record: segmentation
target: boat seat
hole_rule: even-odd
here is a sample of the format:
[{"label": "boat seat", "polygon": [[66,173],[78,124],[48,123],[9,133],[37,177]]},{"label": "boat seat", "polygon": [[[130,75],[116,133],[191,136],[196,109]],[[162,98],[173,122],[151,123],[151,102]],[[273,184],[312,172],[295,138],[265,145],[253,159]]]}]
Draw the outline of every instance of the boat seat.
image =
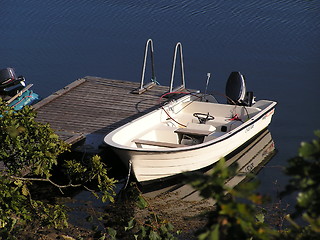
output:
[{"label": "boat seat", "polygon": [[177,128],[179,129],[175,130],[175,133],[187,134],[201,136],[206,136],[210,134],[217,129],[215,127],[211,125],[205,124],[191,123],[191,122],[187,124],[186,128]]},{"label": "boat seat", "polygon": [[213,125],[207,124],[193,123],[195,122],[189,122],[186,127],[186,128],[191,129],[196,129],[200,130],[211,131],[211,132],[216,130],[216,129]]},{"label": "boat seat", "polygon": [[180,147],[184,147],[187,145],[181,144],[170,143],[164,142],[153,141],[147,140],[139,139],[135,139],[131,141],[135,143],[136,143],[138,147],[142,145],[148,145],[161,147],[174,148]]}]

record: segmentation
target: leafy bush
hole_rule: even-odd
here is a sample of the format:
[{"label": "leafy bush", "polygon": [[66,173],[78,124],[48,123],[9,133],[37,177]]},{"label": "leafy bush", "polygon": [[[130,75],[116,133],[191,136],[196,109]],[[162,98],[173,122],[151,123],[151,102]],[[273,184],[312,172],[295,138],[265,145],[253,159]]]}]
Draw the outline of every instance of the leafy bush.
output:
[{"label": "leafy bush", "polygon": [[27,171],[46,178],[50,177],[50,171],[54,165],[57,165],[57,159],[59,155],[69,149],[69,145],[59,139],[57,135],[53,131],[48,124],[41,124],[35,120],[36,114],[30,107],[26,107],[19,111],[15,111],[10,107],[6,106],[5,103],[0,100],[0,113],[3,117],[0,117],[0,158],[6,166],[8,175],[20,176]]},{"label": "leafy bush", "polygon": [[255,239],[268,240],[277,235],[276,231],[272,230],[269,226],[264,223],[264,217],[257,211],[256,204],[260,204],[263,203],[264,199],[260,194],[254,193],[258,183],[254,181],[238,185],[237,187],[233,189],[225,185],[225,183],[230,177],[235,175],[237,170],[237,166],[227,167],[225,165],[225,160],[221,159],[215,166],[209,175],[204,175],[200,173],[197,173],[189,175],[190,183],[193,187],[199,191],[201,196],[205,198],[214,200],[215,202],[216,209],[210,212],[207,225],[199,231],[198,240],[211,239],[215,240],[222,239]]},{"label": "leafy bush", "polygon": [[[320,239],[320,130],[314,132],[316,137],[317,138],[309,142],[302,142],[297,156],[293,158],[289,159],[287,168],[286,169],[286,174],[291,177],[288,185],[282,195],[291,194],[295,192],[297,193],[296,211],[292,214],[292,218],[288,214],[287,219],[292,225],[292,228],[284,234],[290,239],[295,236],[295,239]],[[300,226],[291,219],[301,216],[306,222],[308,226]]]},{"label": "leafy bush", "polygon": [[59,185],[52,180],[52,168],[58,164],[58,157],[63,153],[69,150],[70,146],[58,138],[48,124],[43,124],[36,121],[36,114],[30,107],[26,107],[19,111],[15,111],[9,107],[0,99],[0,160],[4,163],[5,170],[0,171],[0,236],[4,239],[14,239],[13,236],[27,224],[32,223],[36,220],[43,225],[47,225],[59,228],[67,226],[67,216],[65,207],[60,205],[39,200],[33,200],[30,186],[35,184],[35,182],[46,182],[56,187],[61,190],[70,187],[78,187],[83,186],[98,197],[96,191],[90,189],[85,185],[95,180],[98,184],[98,191],[102,191],[102,201],[113,201],[115,180],[107,176],[107,168],[99,156],[95,156],[81,163],[70,159],[63,164],[69,177],[69,182],[64,185]]},{"label": "leafy bush", "polygon": [[179,231],[174,232],[174,226],[170,222],[165,219],[160,218],[160,216],[156,213],[152,207],[139,191],[134,191],[138,189],[131,186],[134,193],[133,196],[136,206],[140,209],[146,209],[148,213],[143,222],[138,220],[134,217],[130,219],[127,226],[125,227],[125,231],[132,231],[133,235],[134,235],[135,239],[143,239],[158,240],[162,239],[171,240],[178,239],[174,236],[179,234]]},{"label": "leafy bush", "polygon": [[[243,183],[233,189],[228,187],[224,184],[227,179],[236,173],[236,167],[225,167],[225,159],[220,160],[213,170],[210,175],[196,174],[189,175],[190,183],[204,198],[213,199],[216,203],[216,210],[210,212],[207,225],[199,231],[198,239],[210,239],[214,240],[235,239],[262,239],[280,239],[313,240],[320,239],[320,131],[316,131],[315,134],[317,138],[309,143],[303,142],[299,150],[298,156],[289,160],[286,169],[286,174],[291,177],[288,185],[282,195],[297,193],[296,211],[291,216],[287,215],[284,217],[287,221],[288,225],[287,229],[278,231],[265,223],[264,219],[267,212],[262,212],[256,207],[265,201],[266,197],[255,193],[258,183],[254,181]],[[301,226],[292,219],[299,216],[302,216],[307,223]]]}]

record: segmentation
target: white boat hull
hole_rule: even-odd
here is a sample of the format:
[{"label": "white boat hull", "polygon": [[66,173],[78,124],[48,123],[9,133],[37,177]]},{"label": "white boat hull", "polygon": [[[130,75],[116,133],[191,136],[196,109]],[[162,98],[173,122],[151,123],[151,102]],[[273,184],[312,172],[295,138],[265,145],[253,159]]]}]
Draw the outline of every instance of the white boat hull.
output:
[{"label": "white boat hull", "polygon": [[[253,117],[231,130],[218,136],[211,140],[198,144],[190,146],[183,146],[174,148],[149,146],[144,148],[139,148],[132,144],[127,143],[132,142],[135,137],[127,131],[128,135],[125,135],[124,130],[119,129],[106,136],[105,141],[108,145],[112,146],[121,159],[127,166],[132,165],[132,169],[136,179],[140,182],[145,182],[153,180],[165,178],[179,174],[204,168],[213,164],[223,157],[227,155],[241,146],[267,127],[270,123],[274,110],[275,102],[269,101],[266,107]],[[162,110],[156,110],[160,113],[155,112],[124,126],[123,129],[143,129],[146,123],[154,120],[154,118],[159,118],[159,114],[163,115]],[[125,142],[119,143],[120,139],[127,138]],[[144,136],[151,136],[151,134]],[[161,119],[160,122],[165,120]]]}]

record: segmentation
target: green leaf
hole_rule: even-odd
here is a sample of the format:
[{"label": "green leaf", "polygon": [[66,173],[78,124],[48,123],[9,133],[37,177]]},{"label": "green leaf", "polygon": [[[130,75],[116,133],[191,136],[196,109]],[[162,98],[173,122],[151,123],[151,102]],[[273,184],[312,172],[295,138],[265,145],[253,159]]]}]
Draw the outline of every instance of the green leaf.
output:
[{"label": "green leaf", "polygon": [[147,232],[146,227],[142,226],[140,228],[142,239],[143,239],[147,236]]},{"label": "green leaf", "polygon": [[15,180],[14,183],[15,185],[19,186],[19,187],[23,185],[23,181],[21,180]]},{"label": "green leaf", "polygon": [[148,205],[147,201],[140,195],[139,194],[137,201],[136,200],[136,205],[141,209],[145,209]]},{"label": "green leaf", "polygon": [[174,230],[174,226],[169,222],[167,224],[167,228],[169,231],[173,231]]},{"label": "green leaf", "polygon": [[167,234],[168,233],[168,229],[167,228],[163,223],[160,227],[161,234]]},{"label": "green leaf", "polygon": [[152,240],[161,240],[161,238],[157,232],[153,231],[151,231],[149,235],[149,239]]},{"label": "green leaf", "polygon": [[315,152],[316,150],[313,144],[307,143],[308,142],[303,142],[302,141],[301,146],[299,150],[299,156],[307,158]]},{"label": "green leaf", "polygon": [[198,234],[198,240],[203,240],[208,239],[208,237],[210,233],[211,232],[207,231],[203,233],[202,232],[199,236]]},{"label": "green leaf", "polygon": [[265,215],[262,213],[260,213],[256,215],[256,218],[258,222],[263,223],[264,223],[265,219]]},{"label": "green leaf", "polygon": [[135,218],[133,218],[128,222],[128,226],[126,228],[125,226],[125,231],[127,231],[133,228],[135,224]]},{"label": "green leaf", "polygon": [[113,240],[117,239],[116,238],[117,232],[115,229],[109,227],[107,228],[108,234],[111,238]]},{"label": "green leaf", "polygon": [[22,193],[24,196],[28,196],[29,195],[29,191],[27,186],[25,183],[22,187]]},{"label": "green leaf", "polygon": [[86,221],[89,222],[93,222],[93,218],[90,214],[90,216],[86,217]]},{"label": "green leaf", "polygon": [[217,225],[219,224],[215,225],[213,231],[212,230],[209,236],[209,239],[214,240],[219,240],[219,235],[220,237],[219,230],[219,225]]},{"label": "green leaf", "polygon": [[315,192],[311,190],[307,192],[300,192],[297,197],[297,202],[300,206],[305,207],[307,207],[310,203],[311,205],[312,198],[315,193]]},{"label": "green leaf", "polygon": [[316,130],[314,133],[316,137],[317,136],[319,139],[320,137],[320,130]]}]

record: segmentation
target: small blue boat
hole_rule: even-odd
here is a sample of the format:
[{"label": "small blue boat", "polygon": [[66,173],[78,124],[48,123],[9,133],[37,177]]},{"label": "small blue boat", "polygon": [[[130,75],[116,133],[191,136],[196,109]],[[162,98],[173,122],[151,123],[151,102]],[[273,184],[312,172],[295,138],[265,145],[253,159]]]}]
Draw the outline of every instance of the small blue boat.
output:
[{"label": "small blue boat", "polygon": [[24,106],[33,104],[40,100],[40,96],[29,89],[34,85],[30,84],[26,86],[25,79],[22,75],[17,77],[13,68],[6,68],[1,70],[0,71],[0,96],[3,100],[7,102],[8,105],[14,108],[14,110],[21,110]]}]

